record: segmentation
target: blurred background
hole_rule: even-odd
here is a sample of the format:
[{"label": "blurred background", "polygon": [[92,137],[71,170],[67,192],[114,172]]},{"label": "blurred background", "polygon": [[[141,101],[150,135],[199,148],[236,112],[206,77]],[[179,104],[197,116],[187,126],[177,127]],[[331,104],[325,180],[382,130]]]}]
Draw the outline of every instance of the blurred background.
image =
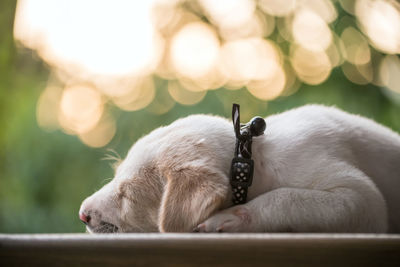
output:
[{"label": "blurred background", "polygon": [[241,104],[242,121],[248,120],[255,115],[265,116],[309,103],[334,105],[347,111],[367,116],[399,132],[400,128],[400,6],[398,2],[386,0],[217,0],[151,0],[146,1],[52,0],[1,0],[0,5],[0,233],[84,232],[84,226],[79,222],[77,214],[81,201],[105,184],[113,175],[112,162],[101,159],[125,156],[131,145],[140,137],[156,128],[192,113],[207,113],[230,117],[232,102]]}]

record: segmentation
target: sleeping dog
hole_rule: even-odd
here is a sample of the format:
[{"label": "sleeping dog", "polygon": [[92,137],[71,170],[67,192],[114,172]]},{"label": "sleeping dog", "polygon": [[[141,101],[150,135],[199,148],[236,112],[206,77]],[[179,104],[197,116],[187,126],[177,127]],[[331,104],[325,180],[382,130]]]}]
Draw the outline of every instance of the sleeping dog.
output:
[{"label": "sleeping dog", "polygon": [[253,138],[254,181],[248,192],[248,203],[233,206],[229,178],[230,166],[235,147],[235,138],[232,123],[221,117],[205,115],[193,115],[176,121],[168,126],[159,128],[137,141],[117,168],[113,180],[82,202],[78,217],[87,225],[87,231],[95,233],[124,232],[190,232],[194,230],[202,232],[340,232],[371,233],[400,232],[400,136],[391,130],[368,119],[346,113],[335,108],[316,105],[309,105],[266,118],[267,128],[266,134]]}]

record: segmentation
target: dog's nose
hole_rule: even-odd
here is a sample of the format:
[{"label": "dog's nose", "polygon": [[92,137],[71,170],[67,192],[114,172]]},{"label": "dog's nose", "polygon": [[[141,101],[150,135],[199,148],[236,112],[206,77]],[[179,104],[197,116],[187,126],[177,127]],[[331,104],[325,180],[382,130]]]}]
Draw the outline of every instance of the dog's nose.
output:
[{"label": "dog's nose", "polygon": [[82,222],[86,224],[88,224],[90,222],[91,218],[88,214],[87,216],[84,212],[80,212],[82,213],[79,213],[79,217]]}]

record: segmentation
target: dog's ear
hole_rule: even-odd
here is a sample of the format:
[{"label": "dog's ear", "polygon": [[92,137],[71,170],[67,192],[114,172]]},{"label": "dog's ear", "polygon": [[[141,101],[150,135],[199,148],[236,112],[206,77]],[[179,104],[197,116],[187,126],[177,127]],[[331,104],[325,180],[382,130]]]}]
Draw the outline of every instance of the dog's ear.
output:
[{"label": "dog's ear", "polygon": [[167,173],[167,183],[163,195],[159,215],[159,228],[160,232],[191,232],[195,226],[207,219],[212,213],[219,209],[226,199],[228,190],[228,182],[222,173],[214,172],[205,168],[197,167],[199,168],[188,168]]}]

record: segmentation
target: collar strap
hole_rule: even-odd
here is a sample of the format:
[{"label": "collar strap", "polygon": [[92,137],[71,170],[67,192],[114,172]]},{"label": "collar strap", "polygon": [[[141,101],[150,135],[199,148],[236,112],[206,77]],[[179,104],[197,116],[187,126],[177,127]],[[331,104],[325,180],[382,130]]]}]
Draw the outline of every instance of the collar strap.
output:
[{"label": "collar strap", "polygon": [[230,182],[232,189],[232,200],[234,205],[246,203],[248,187],[251,186],[253,177],[254,163],[251,158],[252,154],[252,137],[261,135],[264,133],[266,126],[265,120],[258,116],[253,118],[248,124],[240,124],[240,106],[237,104],[233,104],[232,111],[232,118],[236,140],[234,157],[231,164],[230,177]]}]

